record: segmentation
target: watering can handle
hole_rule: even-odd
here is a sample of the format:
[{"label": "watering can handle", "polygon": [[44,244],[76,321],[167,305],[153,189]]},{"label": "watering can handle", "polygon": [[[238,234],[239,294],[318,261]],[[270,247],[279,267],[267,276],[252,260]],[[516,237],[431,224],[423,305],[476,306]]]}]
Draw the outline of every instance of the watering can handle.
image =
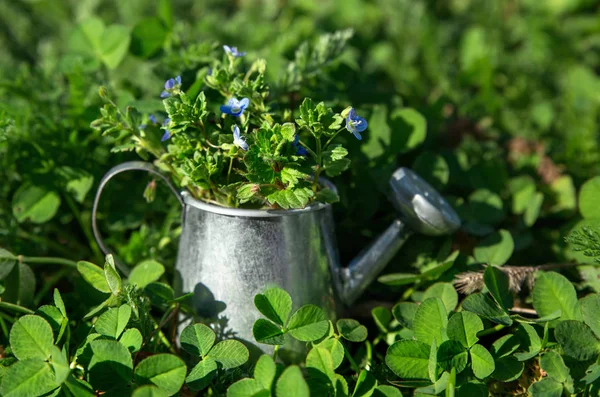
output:
[{"label": "watering can handle", "polygon": [[[104,175],[98,187],[95,197],[92,210],[92,230],[97,243],[104,254],[107,255],[111,253],[104,243],[104,242],[97,225],[97,212],[98,206],[102,192],[107,183],[115,176],[120,173],[128,171],[145,171],[160,177],[168,186],[173,193],[174,193],[182,207],[185,205],[179,192],[171,182],[157,167],[150,163],[142,161],[129,161],[113,167]],[[116,266],[126,275],[130,272],[129,268],[115,259]]]}]

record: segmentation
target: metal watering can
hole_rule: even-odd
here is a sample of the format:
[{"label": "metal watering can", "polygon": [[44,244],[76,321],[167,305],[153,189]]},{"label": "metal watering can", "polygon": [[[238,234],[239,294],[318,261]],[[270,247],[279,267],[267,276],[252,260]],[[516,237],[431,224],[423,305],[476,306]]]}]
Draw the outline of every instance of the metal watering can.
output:
[{"label": "metal watering can", "polygon": [[[104,253],[109,253],[98,231],[96,219],[97,208],[102,191],[109,180],[119,173],[132,170],[143,170],[161,177],[177,197],[183,208],[183,225],[176,265],[175,291],[179,294],[195,292],[192,302],[196,311],[206,317],[224,309],[222,315],[228,318],[227,327],[235,331],[238,338],[254,343],[251,331],[254,323],[260,316],[253,303],[254,296],[275,285],[289,292],[296,308],[309,303],[319,305],[332,319],[341,307],[351,305],[384,268],[413,232],[434,236],[450,234],[460,226],[460,219],[452,208],[435,189],[408,168],[398,168],[389,180],[392,190],[391,200],[398,212],[397,219],[346,267],[340,266],[331,205],[316,202],[302,210],[275,210],[243,209],[223,207],[196,200],[187,191],[179,192],[163,174],[150,163],[135,161],[115,166],[101,180],[94,202],[92,220],[93,231],[99,245]],[[326,186],[335,190],[335,186],[325,180]],[[127,274],[128,268],[121,265],[120,269]]]}]

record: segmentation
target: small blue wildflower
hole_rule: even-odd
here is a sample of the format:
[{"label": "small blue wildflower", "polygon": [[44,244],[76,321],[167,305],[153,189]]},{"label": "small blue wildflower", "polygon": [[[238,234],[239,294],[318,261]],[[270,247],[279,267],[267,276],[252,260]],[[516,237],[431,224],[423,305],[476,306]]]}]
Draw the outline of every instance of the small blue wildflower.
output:
[{"label": "small blue wildflower", "polygon": [[247,52],[239,52],[237,48],[238,47],[230,47],[226,45],[223,46],[223,47],[226,53],[234,57],[241,57],[247,54],[245,53]]},{"label": "small blue wildflower", "polygon": [[296,135],[292,144],[293,147],[296,148],[296,154],[302,156],[307,156],[308,153],[307,152],[306,148],[305,148],[299,144],[299,135]]},{"label": "small blue wildflower", "polygon": [[234,126],[233,134],[234,138],[234,145],[240,148],[245,151],[247,151],[249,146],[246,142],[244,137],[241,137],[240,130],[238,126]]},{"label": "small blue wildflower", "polygon": [[157,124],[157,122],[156,117],[152,114],[150,114],[148,118],[153,124]]},{"label": "small blue wildflower", "polygon": [[351,108],[349,113],[346,119],[346,126],[347,130],[354,134],[354,136],[359,140],[363,139],[360,133],[366,129],[368,125],[367,121],[363,118],[357,115],[354,109],[355,108]]},{"label": "small blue wildflower", "polygon": [[220,108],[221,112],[235,116],[240,117],[249,104],[249,98],[244,98],[239,101],[235,98],[231,98],[226,105],[222,105]]},{"label": "small blue wildflower", "polygon": [[160,97],[164,99],[170,97],[172,93],[180,88],[181,84],[181,78],[182,77],[178,76],[175,78],[171,78],[166,81],[164,85],[165,90],[161,93]]},{"label": "small blue wildflower", "polygon": [[[162,137],[161,140],[161,142],[163,142],[167,140],[171,137],[171,131],[167,130],[165,130],[165,132]],[[165,118],[163,122],[163,127],[167,127],[170,122],[170,118]]]}]

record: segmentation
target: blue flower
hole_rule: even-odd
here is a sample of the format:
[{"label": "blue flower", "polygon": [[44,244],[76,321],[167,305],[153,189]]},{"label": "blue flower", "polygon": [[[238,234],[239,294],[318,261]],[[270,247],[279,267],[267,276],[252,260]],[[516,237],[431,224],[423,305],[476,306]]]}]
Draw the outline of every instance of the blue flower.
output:
[{"label": "blue flower", "polygon": [[161,93],[160,97],[162,98],[166,98],[170,96],[175,91],[179,90],[179,89],[181,85],[181,78],[182,77],[178,76],[175,78],[171,78],[166,81],[164,85],[165,90]]},{"label": "blue flower", "polygon": [[299,135],[296,135],[292,144],[293,147],[296,148],[296,154],[302,156],[307,156],[307,150],[303,146],[299,145]]},{"label": "blue flower", "polygon": [[235,98],[231,98],[226,105],[222,105],[220,108],[221,112],[235,116],[241,116],[244,111],[249,105],[249,98],[244,98],[239,101]]},{"label": "blue flower", "polygon": [[247,52],[239,52],[237,48],[238,47],[230,47],[226,45],[223,46],[223,47],[226,53],[234,57],[241,57],[247,54],[245,53]]},{"label": "blue flower", "polygon": [[156,124],[157,122],[156,117],[152,114],[150,114],[148,118],[153,124]]},{"label": "blue flower", "polygon": [[366,129],[368,125],[367,121],[363,118],[357,115],[354,109],[355,108],[351,108],[349,113],[346,119],[346,126],[347,130],[354,134],[354,136],[359,140],[363,139],[360,133]]},{"label": "blue flower", "polygon": [[237,125],[235,126],[234,127],[233,133],[234,139],[234,145],[240,148],[245,151],[247,151],[249,146],[246,142],[244,137],[241,137],[240,130]]},{"label": "blue flower", "polygon": [[[167,130],[165,130],[165,132],[162,137],[161,140],[161,142],[163,142],[167,140],[171,137],[171,131]],[[163,122],[163,127],[167,127],[170,122],[170,118],[165,118]]]}]

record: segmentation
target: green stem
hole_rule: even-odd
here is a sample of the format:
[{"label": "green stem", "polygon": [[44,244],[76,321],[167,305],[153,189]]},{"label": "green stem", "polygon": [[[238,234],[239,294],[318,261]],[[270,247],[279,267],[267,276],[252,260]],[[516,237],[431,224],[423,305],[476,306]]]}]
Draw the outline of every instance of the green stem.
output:
[{"label": "green stem", "polygon": [[316,142],[317,158],[316,157],[317,167],[315,173],[313,185],[313,191],[316,191],[318,186],[319,178],[322,168],[322,150],[320,137],[316,138]]},{"label": "green stem", "polygon": [[329,145],[338,134],[346,128],[342,128],[336,132],[326,143],[323,148],[323,150],[326,150]]},{"label": "green stem", "polygon": [[491,328],[483,330],[477,333],[477,337],[482,337],[487,335],[492,334],[501,330],[505,328],[505,326],[501,324],[497,324],[497,325]]},{"label": "green stem", "polygon": [[34,314],[34,311],[24,307],[14,304],[6,302],[0,302],[0,308],[2,308],[16,312],[27,314]]},{"label": "green stem", "polygon": [[16,259],[23,263],[32,264],[58,264],[67,266],[73,268],[77,268],[77,263],[74,261],[62,258],[52,257],[29,257],[18,255],[20,256],[4,257],[0,256],[0,259]]},{"label": "green stem", "polygon": [[304,147],[307,151],[315,160],[315,161],[317,160],[317,156],[315,152],[306,144],[300,140],[299,139],[299,144]]},{"label": "green stem", "polygon": [[230,161],[227,176],[227,184],[229,185],[231,171],[232,169],[233,159],[233,155],[230,159]]},{"label": "green stem", "polygon": [[360,371],[360,369],[356,363],[352,356],[349,352],[345,346],[344,348],[344,352],[345,356],[348,360],[351,366],[351,368],[356,372],[354,373],[359,373]]},{"label": "green stem", "polygon": [[273,354],[273,360],[276,361],[277,359],[278,353],[280,346],[281,345],[275,345],[274,351]]}]

